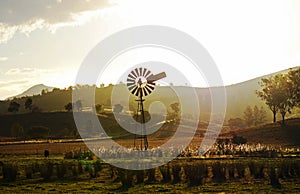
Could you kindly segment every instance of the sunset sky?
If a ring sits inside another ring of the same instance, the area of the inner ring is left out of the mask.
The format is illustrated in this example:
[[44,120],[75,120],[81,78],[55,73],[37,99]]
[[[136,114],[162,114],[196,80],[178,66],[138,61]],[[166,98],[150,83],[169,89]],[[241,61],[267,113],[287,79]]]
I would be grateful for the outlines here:
[[[183,0],[179,1],[171,0],[112,0],[16,0],[0,0],[0,100],[18,94],[36,84],[43,84],[62,88],[73,85],[79,67],[86,56],[93,47],[103,39],[113,33],[130,27],[144,25],[160,25],[172,27],[189,34],[198,40],[210,53],[220,70],[225,85],[237,83],[263,75],[300,65],[300,0],[212,0],[208,1],[194,0]],[[116,81],[105,76],[103,82],[110,83]],[[187,74],[192,70],[186,69]],[[114,72],[112,68],[109,73]]]

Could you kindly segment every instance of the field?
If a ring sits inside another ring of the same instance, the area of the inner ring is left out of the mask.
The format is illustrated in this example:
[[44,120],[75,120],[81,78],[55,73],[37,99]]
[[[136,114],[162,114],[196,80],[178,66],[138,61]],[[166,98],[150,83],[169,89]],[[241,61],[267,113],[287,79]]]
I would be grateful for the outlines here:
[[[225,145],[221,153],[219,149],[222,145],[215,145],[210,151],[210,156],[201,157],[191,154],[196,152],[189,149],[184,152],[184,154],[167,164],[152,170],[134,171],[123,170],[112,166],[99,159],[86,149],[84,143],[77,142],[75,143],[55,143],[10,145],[0,146],[2,167],[0,171],[0,184],[1,190],[7,193],[28,193],[51,192],[98,193],[180,193],[224,192],[226,193],[245,192],[250,192],[259,193],[263,192],[272,193],[297,193],[300,188],[300,167],[299,148],[279,148],[270,146],[256,145],[246,145],[233,147],[230,144],[230,150],[237,150],[234,154],[225,152],[227,149]],[[45,159],[43,149],[50,149],[50,156]]]
[[[0,143],[0,186],[2,191],[8,193],[43,193],[47,192],[100,193],[206,193],[217,192],[234,193],[238,192],[247,193],[298,193],[300,189],[300,164],[299,129],[300,119],[290,119],[284,128],[278,123],[264,125],[236,131],[223,131],[220,135],[218,140],[204,156],[199,156],[197,146],[202,141],[201,130],[204,126],[200,127],[187,149],[171,151],[181,153],[177,158],[166,164],[151,170],[134,171],[124,170],[105,163],[101,158],[97,158],[87,147],[95,147],[99,141],[105,145],[106,139],[82,142],[66,140],[62,143],[54,143],[50,140],[43,143],[36,142],[26,143],[22,142],[10,144]],[[163,158],[171,153],[167,151],[159,154],[153,149],[167,141],[167,138],[161,138],[171,135],[171,131],[159,131],[153,135],[149,136],[149,154],[156,159]],[[133,143],[132,137],[118,138],[122,132],[118,131],[113,138],[116,142],[130,150]],[[248,144],[238,145],[228,141],[234,133],[247,138]],[[119,161],[120,151],[111,149],[101,149],[106,154],[111,154]],[[48,116],[49,119],[64,115],[71,116],[60,112],[59,115],[52,113],[50,114],[40,114],[41,118],[39,122],[43,121],[42,117]],[[131,160],[129,152],[123,156],[130,165]],[[25,117],[20,116],[19,122],[26,127]],[[49,158],[44,156],[45,149],[50,152]],[[170,124],[163,127],[167,129],[172,126]]]

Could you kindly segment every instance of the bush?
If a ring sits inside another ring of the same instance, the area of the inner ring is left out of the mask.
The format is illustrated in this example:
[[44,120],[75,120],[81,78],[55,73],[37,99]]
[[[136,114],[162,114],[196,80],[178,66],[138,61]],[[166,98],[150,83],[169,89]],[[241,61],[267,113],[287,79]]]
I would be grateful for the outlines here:
[[242,144],[246,144],[247,143],[247,139],[241,136],[237,136],[235,134],[232,139],[232,143],[235,144],[239,145]]
[[174,184],[179,183],[181,180],[180,172],[181,170],[181,165],[177,165],[179,164],[175,165],[172,165],[172,173],[173,177],[172,182]]
[[133,171],[129,170],[122,169],[118,168],[118,175],[120,180],[122,184],[122,188],[127,189],[133,186],[133,178],[134,174]]
[[33,167],[31,166],[26,166],[25,169],[25,175],[27,179],[32,179],[33,171]]
[[64,178],[65,175],[67,171],[66,164],[64,163],[60,164],[57,164],[56,167],[57,174],[57,178],[61,179]]
[[10,182],[15,181],[17,176],[17,166],[12,164],[4,164],[3,167],[3,179]]
[[171,179],[170,168],[168,164],[166,164],[164,165],[159,167],[161,173],[163,177],[162,181],[163,183],[167,183],[171,181]]
[[186,174],[189,186],[195,186],[204,184],[205,177],[207,176],[207,166],[205,164],[201,163],[202,164],[189,164],[185,165],[185,174]]
[[279,170],[274,168],[276,167],[271,167],[269,171],[270,183],[272,186],[272,187],[277,188],[281,188],[281,184],[280,184],[277,170]]
[[146,170],[146,172],[145,173],[147,177],[147,181],[145,182],[150,183],[151,183],[156,181],[155,174],[155,168],[151,169]]
[[213,179],[218,182],[224,182],[226,179],[226,173],[225,166],[224,164],[219,162],[214,162],[216,163],[213,163],[212,167],[213,175]]
[[260,162],[251,161],[249,164],[249,167],[251,175],[252,176],[255,178],[264,178],[264,164]]
[[49,162],[46,163],[46,164],[40,167],[40,171],[41,175],[44,179],[45,180],[50,180],[51,177],[53,173],[53,163]]

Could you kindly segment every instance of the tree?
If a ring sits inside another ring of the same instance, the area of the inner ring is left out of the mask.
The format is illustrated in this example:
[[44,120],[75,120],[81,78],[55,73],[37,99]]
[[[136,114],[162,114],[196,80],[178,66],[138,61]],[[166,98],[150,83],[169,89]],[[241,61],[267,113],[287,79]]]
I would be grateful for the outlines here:
[[289,71],[288,73],[288,77],[290,81],[291,85],[291,89],[292,101],[293,105],[296,106],[300,107],[300,66],[298,69]]
[[67,110],[69,113],[73,108],[73,104],[70,102],[64,106],[65,110]]
[[82,111],[82,104],[81,100],[78,100],[75,102],[77,109],[78,112]]
[[48,93],[49,92],[47,88],[46,89],[42,89],[41,94],[42,95],[44,95]]
[[100,113],[102,109],[102,105],[98,104],[95,106],[95,108],[97,113],[99,114]]
[[292,84],[289,79],[289,77],[285,74],[278,74],[277,77],[278,87],[281,88],[281,92],[279,93],[277,97],[279,102],[279,110],[282,117],[282,123],[284,126],[285,122],[285,117],[286,113],[291,113],[291,111],[294,106],[294,102],[292,98]]
[[273,76],[269,78],[262,78],[260,83],[259,81],[259,83],[262,88],[262,90],[260,91],[256,91],[257,96],[263,100],[272,112],[273,114],[273,121],[275,124],[276,120],[276,115],[279,108],[279,102],[277,97],[280,92],[280,88],[277,86],[275,78]]
[[254,120],[252,108],[248,105],[245,110],[244,113],[244,119],[247,126],[252,126]]
[[31,110],[33,101],[31,100],[33,99],[29,98],[25,101],[25,109],[27,109]]
[[20,104],[14,101],[13,101],[11,102],[10,103],[8,108],[8,112],[16,113],[18,110],[19,112]]
[[263,78],[259,84],[263,87],[261,91],[256,91],[257,95],[266,103],[272,112],[273,114],[273,122],[276,122],[276,114],[278,110],[282,116],[282,122],[284,125],[285,116],[287,112],[291,112],[292,107],[293,109],[292,96],[291,92],[292,90],[292,85],[286,74],[278,74],[274,76],[272,76],[269,78]]
[[255,123],[252,123],[256,126],[260,124],[263,124],[265,122],[266,118],[266,112],[263,107],[263,106],[259,107],[261,108],[259,109],[256,104],[253,109],[253,122]]
[[116,104],[115,106],[114,104],[113,112],[114,112],[118,114],[122,112],[123,108],[124,107],[120,104]]
[[180,104],[177,102],[170,104],[170,108],[171,108],[173,112],[171,113],[169,113],[173,119],[177,120],[179,118],[180,110],[180,106],[179,108]]

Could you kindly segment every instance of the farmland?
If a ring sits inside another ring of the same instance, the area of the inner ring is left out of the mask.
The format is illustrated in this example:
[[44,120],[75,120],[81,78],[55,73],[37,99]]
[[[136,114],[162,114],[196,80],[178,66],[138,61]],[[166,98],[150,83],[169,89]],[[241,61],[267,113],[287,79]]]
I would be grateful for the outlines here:
[[[8,192],[56,192],[60,191],[73,192],[82,192],[117,193],[121,192],[136,193],[152,192],[159,193],[175,193],[224,192],[280,192],[296,193],[300,188],[300,161],[299,157],[300,151],[297,147],[282,148],[263,145],[239,145],[234,146],[229,144],[230,150],[241,150],[238,152],[226,153],[225,147],[222,152],[218,151],[221,145],[215,144],[210,151],[210,155],[202,156],[197,156],[197,151],[190,147],[174,160],[162,166],[147,170],[133,171],[121,169],[110,165],[98,158],[81,143],[53,143],[52,147],[46,144],[6,145],[6,147],[0,146],[2,150],[7,150],[8,152],[1,155],[2,169],[0,185],[2,190]],[[49,157],[45,158],[42,151],[45,148],[51,150]]]
[[[42,143],[37,141],[8,144],[2,143],[0,147],[1,158],[0,181],[0,188],[6,192],[28,193],[37,192],[64,192],[89,193],[93,192],[106,193],[118,193],[122,192],[129,193],[179,193],[220,192],[244,192],[297,193],[300,188],[300,149],[297,143],[299,138],[298,132],[299,126],[299,119],[291,119],[283,129],[278,123],[243,129],[238,129],[234,131],[222,131],[217,141],[203,157],[198,154],[198,148],[203,138],[201,134],[205,126],[199,125],[200,127],[189,146],[184,150],[171,150],[175,153],[180,153],[178,157],[165,165],[151,169],[139,171],[124,170],[108,164],[93,154],[87,147],[97,149],[101,148],[103,154],[120,159],[119,150],[97,147],[97,141],[86,141],[88,142],[65,140],[50,140],[46,140]],[[158,154],[154,148],[162,144],[167,140],[159,137],[172,134],[168,131],[159,131],[149,137],[150,148],[147,154],[156,159],[171,154],[170,150]],[[116,131],[113,140],[128,149],[120,162],[124,162],[125,157],[130,165],[130,154],[133,141],[131,137],[120,138],[120,131]],[[239,134],[248,139],[248,144],[233,144],[230,140],[233,134]],[[25,119],[20,116],[19,122],[26,127]],[[171,128],[174,124],[170,123],[162,128],[165,130]],[[50,151],[50,157],[44,157],[44,150]],[[51,116],[44,112],[40,117]],[[102,147],[107,140],[101,139]],[[70,114],[59,113],[59,117]],[[57,116],[52,112],[51,115]]]

